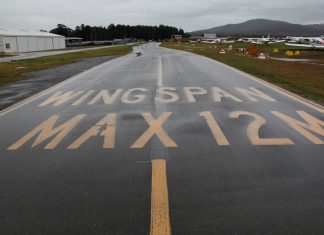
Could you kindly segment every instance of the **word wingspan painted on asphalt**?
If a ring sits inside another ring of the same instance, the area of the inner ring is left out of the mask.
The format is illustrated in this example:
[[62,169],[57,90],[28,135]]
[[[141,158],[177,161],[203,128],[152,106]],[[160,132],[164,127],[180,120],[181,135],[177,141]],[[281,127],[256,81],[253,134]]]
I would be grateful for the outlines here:
[[[200,97],[210,97],[214,103],[221,102],[225,99],[235,102],[243,102],[243,100],[254,102],[263,101],[272,102],[276,102],[276,100],[263,92],[253,87],[245,88],[236,87],[233,91],[235,94],[230,93],[230,92],[218,87],[212,87],[209,89],[198,87],[185,87],[181,90],[171,87],[160,87],[156,89],[154,97],[151,99],[158,103],[170,104],[178,102],[180,100],[190,103],[194,103],[198,102]],[[37,107],[60,106],[66,104],[73,106],[88,105],[99,105],[97,104],[111,105],[119,101],[123,104],[137,104],[142,103],[147,100],[149,100],[150,91],[145,88],[133,88],[127,90],[119,89],[111,90],[105,89],[98,91],[93,90],[85,91],[69,91],[63,92],[61,91],[57,92],[50,97],[40,103]]]

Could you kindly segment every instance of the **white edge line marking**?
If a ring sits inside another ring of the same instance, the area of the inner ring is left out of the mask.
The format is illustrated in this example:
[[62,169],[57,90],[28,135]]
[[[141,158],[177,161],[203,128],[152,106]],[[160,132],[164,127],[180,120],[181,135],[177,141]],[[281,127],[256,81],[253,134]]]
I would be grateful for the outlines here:
[[129,54],[107,61],[96,66],[82,72],[71,77],[66,79],[63,81],[40,92],[29,97],[2,110],[0,110],[0,117],[1,117],[25,105],[30,103],[34,100],[43,96],[52,91],[53,91],[58,88],[69,83],[74,80],[90,72],[91,72],[101,66],[104,66],[110,63],[111,63],[131,55]]
[[[240,74],[265,86],[283,95],[309,107],[321,113],[324,113],[324,106],[321,105],[311,101],[291,92],[268,82],[252,75],[235,68],[216,60],[200,55],[190,52],[185,51],[185,53],[198,56],[208,60],[212,61]],[[181,50],[171,49],[169,49],[175,51],[179,51],[183,52]]]
[[162,87],[163,85],[163,75],[162,68],[163,70],[162,65],[162,59],[160,55],[159,57],[158,72],[158,76],[157,85],[158,87]]

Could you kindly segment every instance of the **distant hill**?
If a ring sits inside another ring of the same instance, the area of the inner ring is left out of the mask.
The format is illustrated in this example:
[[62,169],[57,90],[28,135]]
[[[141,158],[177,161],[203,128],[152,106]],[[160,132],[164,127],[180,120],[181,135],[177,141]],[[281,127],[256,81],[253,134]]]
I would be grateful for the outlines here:
[[319,30],[322,32],[324,32],[324,24],[314,24],[310,25],[306,25],[314,29]]
[[288,23],[289,22],[271,20],[261,19],[254,19],[242,23],[236,24],[229,24],[222,26],[212,28],[203,30],[196,31],[189,33],[193,36],[197,36],[201,35],[205,33],[215,33],[219,36],[265,36],[270,34],[272,36],[319,36],[324,35],[324,24],[305,25]]

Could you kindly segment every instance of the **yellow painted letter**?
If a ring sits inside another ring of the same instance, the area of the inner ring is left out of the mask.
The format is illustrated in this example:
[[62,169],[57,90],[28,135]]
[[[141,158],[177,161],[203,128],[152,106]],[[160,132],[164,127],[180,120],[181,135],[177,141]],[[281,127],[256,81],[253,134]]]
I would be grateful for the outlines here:
[[132,148],[143,148],[147,143],[153,136],[155,134],[160,140],[164,145],[165,147],[169,148],[173,147],[177,147],[177,145],[169,136],[161,126],[167,119],[172,113],[170,112],[164,112],[158,119],[154,119],[150,113],[142,113],[142,115],[146,121],[149,125],[150,126],[141,136],[131,147]]
[[[103,146],[104,149],[110,149],[115,147],[115,142],[116,122],[116,113],[112,113],[107,115],[94,126],[91,128],[71,144],[68,148],[69,149],[76,149],[78,148],[90,138],[99,135],[104,137],[104,141]],[[103,130],[100,134],[100,129],[104,128],[105,127],[107,127]]]
[[307,121],[307,123],[300,121],[297,120],[281,113],[276,111],[274,111],[270,112],[285,122],[290,126],[309,140],[315,144],[324,144],[324,141],[310,133],[310,132],[305,129],[307,129],[319,135],[324,136],[324,129],[321,127],[324,127],[324,122],[318,119],[303,111],[297,111],[297,112],[303,119]]
[[241,111],[236,111],[238,112],[233,112],[229,114],[230,119],[231,118],[238,118],[242,115],[246,115],[254,118],[255,119],[247,128],[247,134],[250,140],[253,145],[293,145],[294,143],[288,138],[260,138],[259,134],[259,130],[266,122],[266,120],[261,116],[257,114],[249,112]]
[[199,114],[201,116],[205,118],[210,129],[211,130],[214,137],[218,145],[222,145],[222,146],[226,145],[230,145],[230,144],[225,136],[217,122],[211,113],[212,112],[206,111],[208,112],[203,112]]
[[38,145],[53,136],[56,135],[46,146],[45,149],[54,149],[64,138],[68,133],[87,115],[81,114],[74,117],[68,121],[62,124],[58,127],[54,128],[54,126],[59,118],[59,115],[54,115],[50,117],[45,121],[31,131],[8,148],[8,150],[16,150],[19,148],[32,138],[37,135],[36,139],[31,147],[34,147]]

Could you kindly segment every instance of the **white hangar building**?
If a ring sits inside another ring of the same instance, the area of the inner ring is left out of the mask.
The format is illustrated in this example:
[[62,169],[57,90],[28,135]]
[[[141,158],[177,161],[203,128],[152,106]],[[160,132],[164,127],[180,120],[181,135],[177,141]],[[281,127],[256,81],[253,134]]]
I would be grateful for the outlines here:
[[6,30],[0,29],[0,52],[9,53],[19,53],[24,52],[41,51],[58,49],[62,49],[66,47],[65,42],[65,37],[63,36],[45,32],[38,32],[24,31]]

